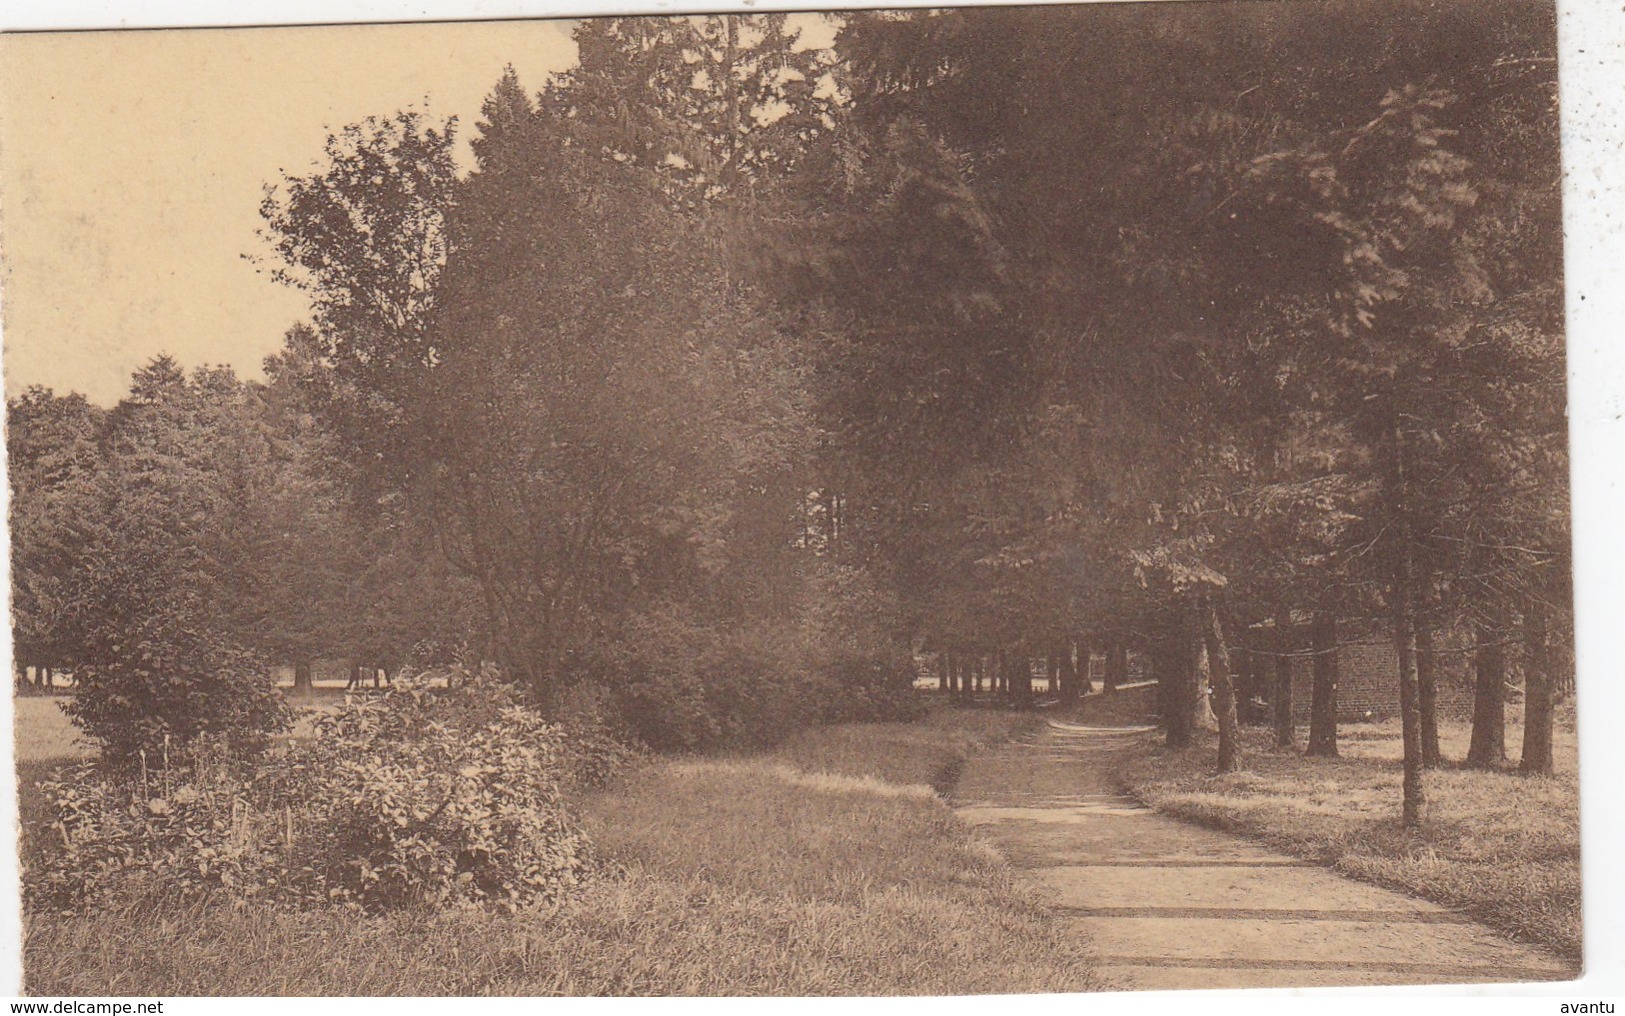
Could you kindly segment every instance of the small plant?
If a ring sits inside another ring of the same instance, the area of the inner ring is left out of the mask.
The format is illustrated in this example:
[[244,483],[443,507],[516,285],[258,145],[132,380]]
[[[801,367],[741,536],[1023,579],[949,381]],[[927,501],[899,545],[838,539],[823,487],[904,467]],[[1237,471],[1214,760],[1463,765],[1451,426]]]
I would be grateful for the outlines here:
[[59,779],[41,782],[40,789],[57,814],[49,849],[25,860],[24,896],[33,907],[64,908],[152,891],[185,897],[215,887],[238,889],[254,896],[263,884],[277,882],[272,872],[278,865],[253,807],[251,783],[222,739],[203,735],[172,755],[166,750],[150,761],[141,751],[133,768],[88,761],[65,772]]

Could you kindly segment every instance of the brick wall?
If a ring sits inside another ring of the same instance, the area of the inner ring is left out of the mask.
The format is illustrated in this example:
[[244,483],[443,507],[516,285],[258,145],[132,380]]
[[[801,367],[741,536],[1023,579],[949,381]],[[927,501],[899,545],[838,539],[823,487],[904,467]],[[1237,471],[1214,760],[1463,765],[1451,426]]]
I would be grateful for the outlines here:
[[[1380,720],[1399,715],[1397,656],[1390,639],[1369,637],[1345,642],[1339,647],[1338,716],[1339,722],[1354,722],[1366,719]],[[1471,675],[1466,656],[1446,640],[1439,640],[1437,657],[1439,710],[1441,717],[1470,716],[1472,697]],[[1298,722],[1306,723],[1309,717],[1312,691],[1312,661],[1307,655],[1293,659],[1293,713]]]

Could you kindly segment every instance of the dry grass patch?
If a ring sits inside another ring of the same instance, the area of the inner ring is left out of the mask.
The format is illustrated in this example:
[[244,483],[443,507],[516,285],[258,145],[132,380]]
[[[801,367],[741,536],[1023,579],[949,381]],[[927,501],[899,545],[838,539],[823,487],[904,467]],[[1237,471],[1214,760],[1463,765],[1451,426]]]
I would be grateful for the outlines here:
[[[1131,790],[1162,811],[1202,824],[1259,838],[1283,850],[1332,866],[1344,873],[1462,909],[1520,939],[1544,943],[1573,960],[1581,956],[1578,792],[1573,730],[1557,734],[1558,775],[1548,778],[1525,778],[1512,771],[1487,772],[1448,767],[1428,773],[1429,824],[1420,834],[1400,827],[1400,738],[1397,722],[1348,726],[1341,741],[1342,759],[1315,759],[1271,749],[1267,732],[1246,730],[1245,772],[1211,776],[1214,749],[1210,743],[1178,754],[1157,750],[1138,758],[1124,775]],[[1447,758],[1464,755],[1469,730],[1464,724],[1444,724],[1440,736]],[[1508,745],[1517,746],[1521,730],[1509,729]]]
[[799,770],[871,777],[890,783],[928,785],[942,792],[951,787],[969,754],[1007,740],[1039,722],[1033,714],[986,708],[959,708],[941,705],[917,724],[879,723],[854,724],[803,732],[785,741],[771,755]]

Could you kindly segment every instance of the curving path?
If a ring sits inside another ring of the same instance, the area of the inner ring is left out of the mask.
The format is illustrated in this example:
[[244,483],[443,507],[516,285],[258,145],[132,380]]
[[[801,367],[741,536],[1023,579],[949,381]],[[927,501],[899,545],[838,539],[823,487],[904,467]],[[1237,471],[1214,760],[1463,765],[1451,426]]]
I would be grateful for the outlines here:
[[1362,883],[1228,834],[1192,826],[1158,814],[1117,791],[1116,761],[1151,736],[1150,728],[1090,727],[1052,720],[1037,734],[972,759],[953,794],[956,813],[980,829],[1035,882],[1046,888],[1069,925],[1091,939],[1102,975],[1127,989],[1282,987],[1565,980],[1579,972],[1543,951],[1514,943],[1448,908]]

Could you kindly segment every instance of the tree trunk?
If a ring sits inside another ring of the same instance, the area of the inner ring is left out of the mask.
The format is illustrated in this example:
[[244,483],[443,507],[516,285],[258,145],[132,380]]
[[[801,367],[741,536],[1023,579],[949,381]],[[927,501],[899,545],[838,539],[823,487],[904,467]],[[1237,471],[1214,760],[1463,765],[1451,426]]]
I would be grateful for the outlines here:
[[952,654],[946,650],[940,650],[938,654],[935,667],[939,684],[938,691],[945,695],[951,694],[953,689],[951,676]]
[[1479,620],[1475,622],[1475,651],[1474,655],[1475,685],[1471,739],[1466,762],[1471,767],[1481,769],[1499,769],[1506,761],[1505,734],[1505,692],[1506,684],[1505,653],[1501,641],[1504,635],[1504,615],[1498,603],[1485,603],[1485,609],[1490,612],[1490,621]]
[[1416,631],[1419,710],[1421,729],[1421,745],[1423,765],[1430,768],[1438,768],[1443,760],[1439,742],[1437,707],[1437,671],[1433,643],[1433,636],[1429,620],[1424,616],[1419,617]]
[[1306,754],[1318,757],[1338,757],[1338,686],[1339,670],[1337,618],[1332,610],[1320,609],[1315,612],[1311,625],[1312,679],[1310,727]]
[[1277,613],[1275,621],[1276,635],[1274,647],[1274,687],[1272,697],[1275,744],[1277,748],[1292,750],[1296,748],[1291,656],[1297,647],[1289,609],[1282,609]]
[[1262,681],[1261,677],[1262,659],[1253,646],[1247,645],[1249,630],[1245,625],[1239,634],[1243,641],[1232,658],[1236,669],[1233,675],[1241,723],[1256,722],[1254,703],[1262,699]]
[[1525,675],[1523,744],[1520,772],[1531,775],[1550,775],[1553,771],[1553,699],[1547,636],[1546,606],[1536,597],[1526,608],[1524,618],[1524,671]]
[[1102,692],[1107,693],[1115,692],[1121,684],[1126,683],[1127,673],[1127,655],[1126,648],[1120,640],[1114,640],[1108,646],[1104,670]]
[[1180,629],[1177,634],[1166,635],[1160,645],[1158,656],[1159,697],[1162,702],[1163,723],[1167,747],[1181,749],[1190,745],[1194,737],[1195,662],[1190,643]]
[[1046,685],[1045,692],[1047,696],[1058,697],[1060,690],[1060,675],[1061,669],[1060,654],[1052,650],[1045,658]]
[[1409,458],[1405,434],[1396,408],[1389,435],[1392,442],[1387,464],[1387,495],[1394,522],[1389,555],[1390,578],[1389,591],[1394,641],[1398,662],[1403,754],[1402,823],[1405,828],[1418,829],[1425,825],[1427,807],[1422,753],[1421,722],[1416,659],[1416,603],[1410,519]]
[[1168,719],[1171,715],[1169,691],[1172,683],[1166,638],[1158,634],[1153,634],[1149,648],[1150,666],[1150,677],[1157,683],[1153,693],[1158,727],[1166,732],[1168,725]]
[[1061,654],[1059,675],[1061,695],[1064,701],[1075,702],[1079,696],[1079,669],[1074,659],[1075,646],[1069,643],[1064,647],[1065,651]]
[[725,136],[725,153],[721,173],[725,187],[731,187],[738,178],[740,171],[740,154],[743,112],[738,96],[738,83],[734,74],[738,45],[738,24],[735,16],[723,15],[725,26],[725,41],[722,67],[720,68],[727,121]]
[[313,690],[313,665],[308,662],[296,662],[294,666],[294,694],[311,694]]
[[1393,638],[1398,662],[1403,754],[1402,807],[1402,823],[1405,828],[1418,829],[1425,825],[1427,805],[1423,774],[1420,710],[1416,658],[1416,633],[1408,571],[1403,559],[1409,551],[1401,549],[1391,590],[1393,623]]
[[1014,653],[1010,656],[1009,679],[1013,684],[1012,697],[1017,705],[1024,709],[1032,707],[1034,699],[1034,687],[1030,659],[1023,653]]
[[1237,704],[1232,674],[1231,661],[1220,618],[1208,595],[1204,597],[1207,618],[1204,634],[1214,701],[1213,705],[1219,733],[1219,743],[1216,771],[1220,773],[1232,772],[1238,767],[1239,755]]
[[1218,724],[1212,701],[1211,663],[1206,644],[1206,624],[1203,612],[1198,608],[1192,613],[1196,623],[1190,650],[1193,662],[1192,669],[1194,685],[1191,703],[1193,726],[1197,729],[1216,731]]
[[1395,608],[1394,639],[1399,662],[1400,703],[1401,710],[1403,752],[1402,809],[1402,825],[1407,828],[1420,828],[1425,824],[1427,803],[1423,778],[1423,763],[1421,745],[1421,721],[1418,697],[1416,662],[1415,632],[1404,608]]

